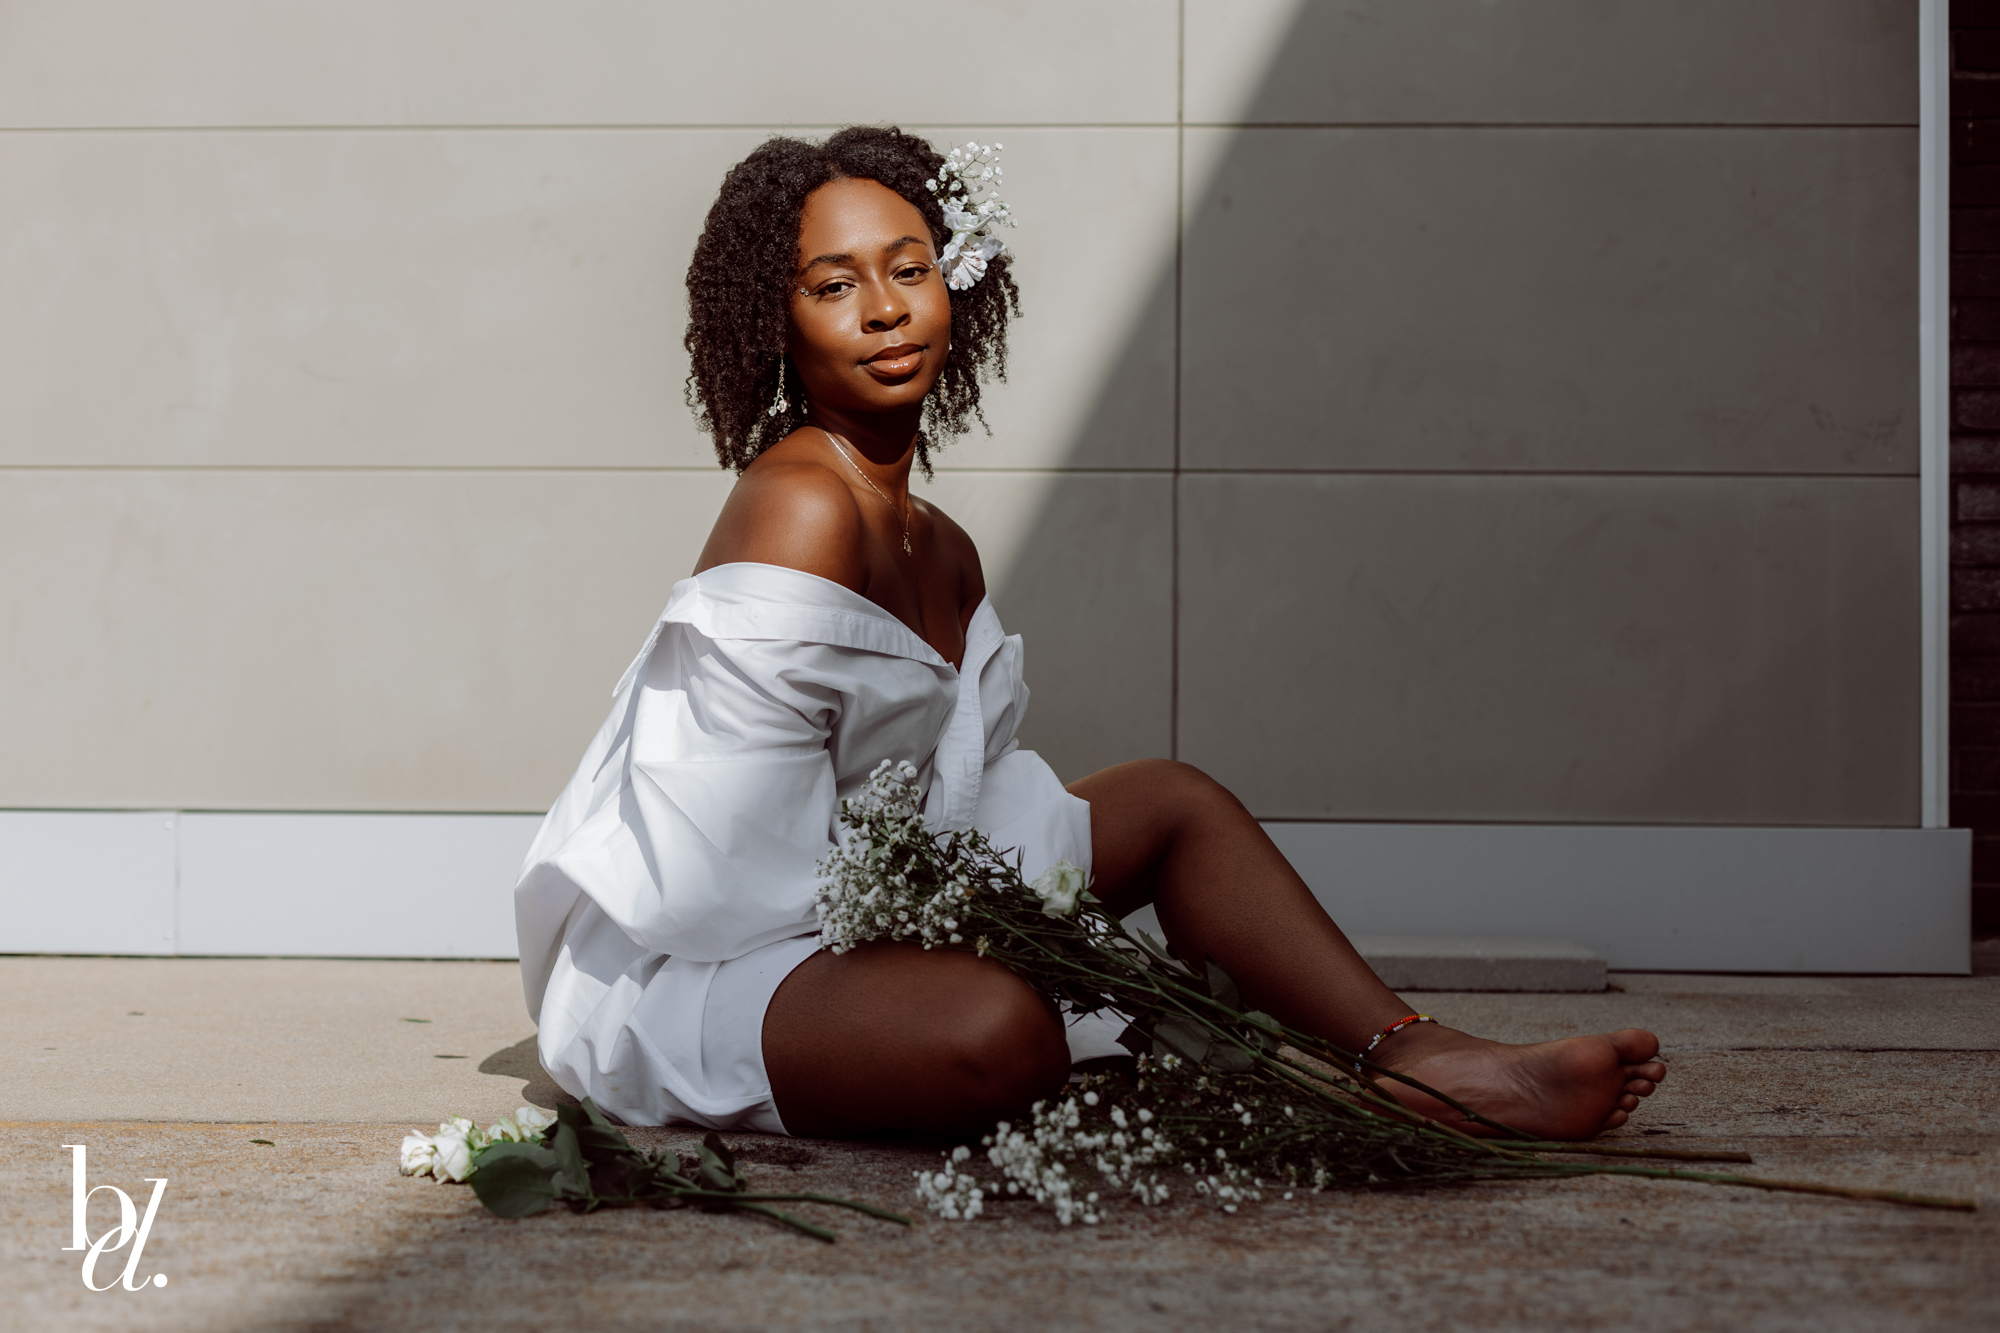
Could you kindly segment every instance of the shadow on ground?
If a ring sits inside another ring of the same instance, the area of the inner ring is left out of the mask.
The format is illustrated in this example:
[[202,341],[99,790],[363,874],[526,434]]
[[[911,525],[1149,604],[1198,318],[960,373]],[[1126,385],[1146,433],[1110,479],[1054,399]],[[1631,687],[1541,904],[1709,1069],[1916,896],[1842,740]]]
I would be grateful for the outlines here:
[[520,1095],[527,1104],[551,1110],[562,1104],[577,1105],[577,1100],[555,1084],[540,1063],[535,1036],[531,1036],[491,1054],[477,1066],[480,1073],[524,1080],[525,1084]]

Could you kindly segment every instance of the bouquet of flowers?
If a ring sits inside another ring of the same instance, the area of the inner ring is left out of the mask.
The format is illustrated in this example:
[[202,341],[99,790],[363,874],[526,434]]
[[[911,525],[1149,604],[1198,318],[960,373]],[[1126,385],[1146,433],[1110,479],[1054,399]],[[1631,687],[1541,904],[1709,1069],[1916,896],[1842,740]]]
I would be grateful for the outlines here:
[[[947,1153],[941,1170],[918,1172],[917,1193],[931,1210],[949,1221],[977,1218],[989,1200],[1025,1197],[1053,1209],[1060,1222],[1097,1223],[1114,1197],[1160,1204],[1178,1181],[1230,1211],[1271,1191],[1396,1188],[1448,1182],[1621,1174],[1962,1208],[1968,1201],[1750,1177],[1628,1161],[1550,1160],[1560,1155],[1748,1163],[1747,1155],[1540,1142],[1476,1114],[1440,1092],[1246,1008],[1234,980],[1211,960],[1194,967],[1149,935],[1127,932],[1091,893],[1079,868],[1061,862],[1031,883],[977,831],[934,834],[920,816],[914,766],[884,762],[841,810],[847,837],[823,863],[818,909],[824,947],[837,953],[874,939],[964,950],[999,961],[1070,1012],[1110,1011],[1129,1020],[1120,1042],[1135,1054],[1130,1072],[1089,1073],[1060,1100],[1037,1103],[1026,1127],[1003,1122],[981,1142],[989,1175],[981,1176],[970,1145]],[[1406,1111],[1376,1086],[1385,1077],[1420,1089],[1502,1137],[1478,1138]]]
[[588,1098],[579,1105],[560,1107],[554,1116],[525,1105],[482,1132],[468,1119],[455,1116],[441,1123],[437,1134],[410,1133],[402,1142],[401,1169],[405,1175],[430,1175],[436,1180],[469,1183],[482,1204],[496,1215],[514,1219],[535,1214],[560,1201],[576,1212],[642,1205],[658,1209],[687,1207],[757,1213],[827,1242],[837,1240],[837,1233],[770,1206],[782,1202],[812,1202],[848,1208],[907,1226],[910,1219],[863,1203],[816,1194],[753,1192],[738,1171],[732,1153],[712,1131],[694,1155],[636,1149]]

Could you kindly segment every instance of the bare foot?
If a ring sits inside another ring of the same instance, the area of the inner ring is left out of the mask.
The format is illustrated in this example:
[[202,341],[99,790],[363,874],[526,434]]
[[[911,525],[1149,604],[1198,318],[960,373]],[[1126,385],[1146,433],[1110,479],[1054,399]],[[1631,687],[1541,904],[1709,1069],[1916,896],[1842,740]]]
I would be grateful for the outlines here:
[[[1377,1063],[1440,1091],[1482,1115],[1536,1137],[1552,1140],[1582,1140],[1620,1126],[1666,1075],[1666,1066],[1656,1058],[1659,1044],[1653,1033],[1638,1028],[1527,1045],[1511,1045],[1482,1039],[1435,1024],[1417,1024],[1394,1035],[1378,1050]],[[1380,1089],[1413,1111],[1474,1134],[1493,1134],[1432,1097],[1390,1079],[1378,1079]]]

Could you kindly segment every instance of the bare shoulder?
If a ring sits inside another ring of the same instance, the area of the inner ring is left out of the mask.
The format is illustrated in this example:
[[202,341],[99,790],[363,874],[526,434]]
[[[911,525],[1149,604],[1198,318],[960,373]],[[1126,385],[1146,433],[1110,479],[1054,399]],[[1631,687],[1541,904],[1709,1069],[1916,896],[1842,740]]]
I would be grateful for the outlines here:
[[925,500],[924,507],[931,521],[932,534],[941,555],[958,574],[960,602],[968,617],[985,595],[983,570],[976,546],[970,537],[944,510]]
[[861,517],[850,487],[820,461],[791,454],[780,446],[755,460],[736,482],[697,562],[696,573],[730,562],[756,562],[798,569],[862,592],[867,574]]

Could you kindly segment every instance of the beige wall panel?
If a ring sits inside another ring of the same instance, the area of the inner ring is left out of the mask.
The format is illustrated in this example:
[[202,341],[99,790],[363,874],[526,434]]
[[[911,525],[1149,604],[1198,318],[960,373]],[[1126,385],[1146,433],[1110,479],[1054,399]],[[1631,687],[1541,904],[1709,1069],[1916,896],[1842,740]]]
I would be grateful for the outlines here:
[[1209,182],[1189,222],[1183,283],[1183,465],[1198,468],[1910,473],[1917,470],[1916,132],[1901,130],[1271,130],[1189,132],[1190,178]]
[[724,474],[50,470],[12,472],[0,488],[0,567],[9,573],[0,647],[0,807],[134,807],[332,810],[539,811],[553,800],[609,706],[609,693],[677,581],[690,570],[730,481]]
[[[10,393],[0,397],[0,463],[405,466],[713,467],[713,455],[682,400],[685,266],[724,171],[767,136],[765,130],[0,135],[0,361],[10,367]],[[1006,131],[1011,198],[1026,223],[1012,233],[1028,316],[1015,329],[1012,382],[990,392],[991,438],[975,433],[942,460],[960,466],[1170,466],[1172,459],[1172,264],[1177,158],[1171,130]]]
[[840,10],[807,0],[758,0],[722,5],[629,0],[345,0],[341,3],[265,3],[260,0],[185,0],[163,5],[123,0],[14,0],[0,7],[0,126],[54,127],[840,123],[922,120],[960,124],[1173,121],[1176,108],[1176,6],[1156,0],[965,0],[903,12]]
[[[690,571],[731,480],[723,473],[411,471],[81,471],[15,470],[0,489],[0,568],[9,571],[0,655],[0,808],[135,807],[235,809],[536,811],[553,799],[609,705],[609,692],[677,581]],[[992,594],[1010,631],[1027,635],[1035,697],[1026,738],[1069,778],[1136,754],[1166,752],[1170,702],[1170,480],[1160,476],[945,474],[925,490],[983,546]]]
[[1034,694],[1020,738],[1068,781],[1130,758],[1169,755],[1172,699],[1172,480],[1161,475],[970,473],[942,473],[928,486],[919,481],[917,493],[939,505],[965,529],[980,549],[990,595],[1007,631],[1024,635],[1027,680]]
[[1383,820],[1914,825],[1920,817],[1916,482],[1900,479],[1206,477],[1182,480],[1179,753],[1235,789],[1260,817]]
[[682,402],[683,277],[689,249],[724,169],[764,137],[756,131],[628,133],[235,133],[0,136],[0,350],[13,390],[0,399],[0,460],[6,463],[397,466],[713,466]]
[[1536,0],[1504,5],[1489,0],[1187,0],[1185,116],[1195,122],[1823,124],[1917,123],[1917,5],[1908,0]]

